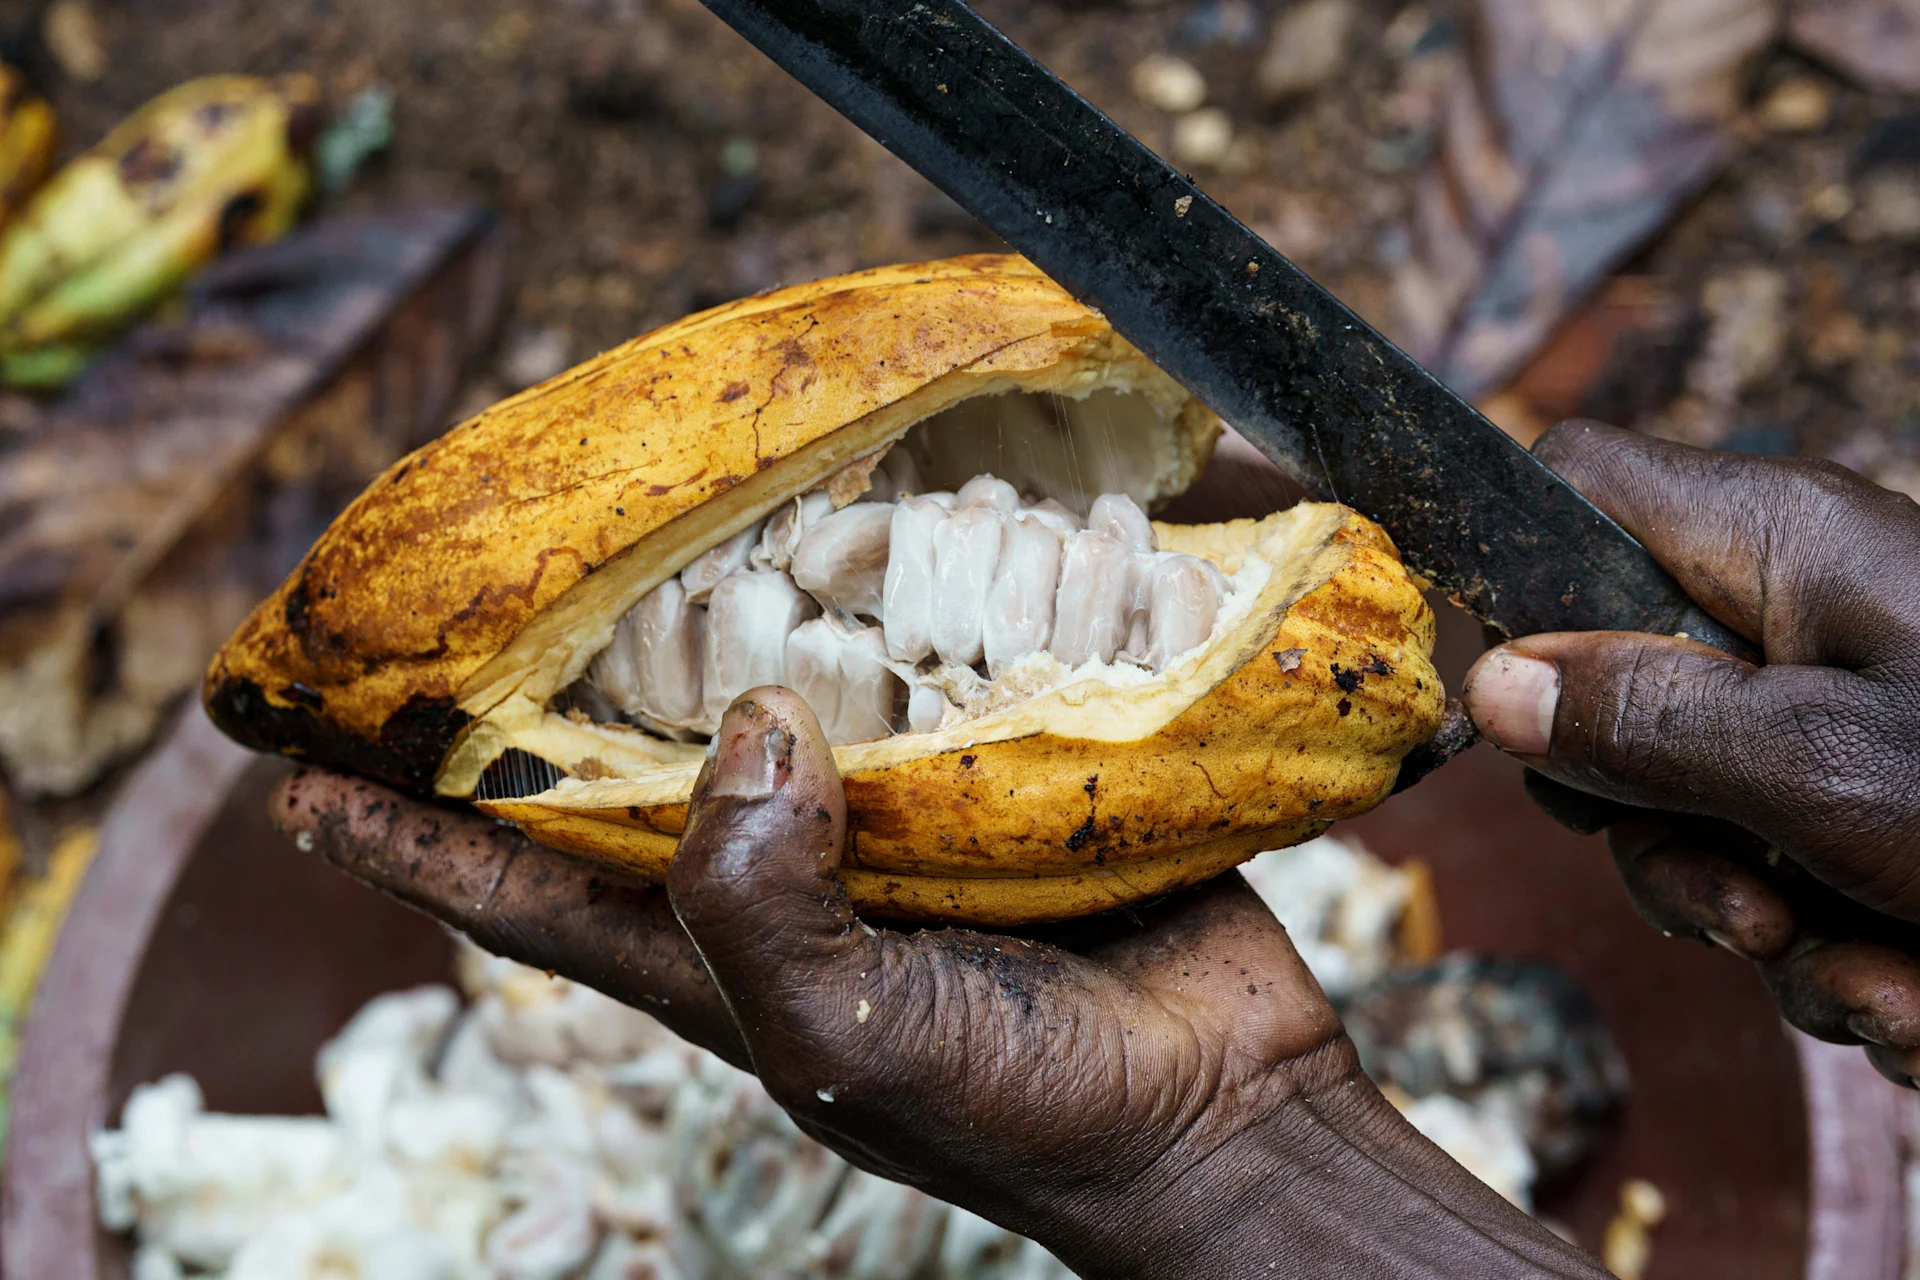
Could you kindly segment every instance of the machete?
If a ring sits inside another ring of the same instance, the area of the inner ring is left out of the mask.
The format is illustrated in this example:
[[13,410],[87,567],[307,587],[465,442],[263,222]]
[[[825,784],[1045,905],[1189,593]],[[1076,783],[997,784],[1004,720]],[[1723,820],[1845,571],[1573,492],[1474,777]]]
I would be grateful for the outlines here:
[[917,170],[1077,297],[1103,312],[1115,328],[1316,496],[1346,503],[1384,526],[1412,568],[1492,627],[1511,636],[1558,630],[1628,630],[1685,635],[1733,652],[1750,652],[1746,643],[1700,610],[1639,543],[1481,414],[960,0],[704,0],[708,7],[797,79]]

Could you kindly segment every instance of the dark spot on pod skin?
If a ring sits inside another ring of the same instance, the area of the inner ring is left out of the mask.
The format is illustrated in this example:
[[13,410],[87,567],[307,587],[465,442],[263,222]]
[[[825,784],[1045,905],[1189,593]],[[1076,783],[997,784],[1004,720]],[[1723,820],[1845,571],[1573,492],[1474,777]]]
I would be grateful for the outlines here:
[[284,618],[289,629],[298,637],[305,638],[310,620],[310,604],[308,574],[303,569],[298,581],[289,593],[284,610]]
[[322,707],[324,700],[320,692],[300,682],[293,682],[283,687],[280,692],[283,699],[317,710]]
[[963,768],[972,768],[976,761],[976,756],[969,754],[965,754],[960,757],[960,763]]
[[1352,669],[1343,670],[1339,663],[1332,663],[1330,667],[1335,685],[1344,693],[1354,693],[1364,681],[1364,671]]
[[626,806],[626,812],[629,818],[638,821],[641,817],[641,811],[639,806],[635,805]]
[[[1063,841],[1068,850],[1077,852],[1098,834],[1095,817],[1090,814],[1086,820]],[[1104,855],[1097,855],[1103,861]]]
[[298,755],[309,762],[336,766],[420,794],[428,794],[441,759],[468,718],[451,697],[432,698],[416,693],[383,724],[378,741],[370,740],[318,717],[305,704],[281,705],[271,701],[252,679],[224,677],[207,692],[206,705],[209,716],[227,735],[253,750]]
[[1337,712],[1342,717],[1346,717],[1351,713],[1352,707],[1350,700],[1346,698],[1341,698],[1336,706]]
[[1095,795],[1097,792],[1098,775],[1090,775],[1082,788],[1090,797]]

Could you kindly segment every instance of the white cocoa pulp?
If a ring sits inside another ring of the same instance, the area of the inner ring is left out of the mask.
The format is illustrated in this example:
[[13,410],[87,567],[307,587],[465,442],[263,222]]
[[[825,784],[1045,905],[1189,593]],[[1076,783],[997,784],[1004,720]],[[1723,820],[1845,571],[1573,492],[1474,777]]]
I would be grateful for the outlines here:
[[883,603],[895,507],[893,503],[861,502],[826,516],[805,531],[793,556],[791,572],[796,584],[830,609],[874,619],[884,617]]
[[639,601],[616,625],[611,644],[591,661],[577,705],[661,732],[712,733],[730,700],[757,684],[785,684],[808,700],[833,743],[870,741],[895,732],[932,732],[1081,677],[1131,683],[1164,672],[1209,642],[1236,589],[1208,560],[1158,550],[1152,523],[1126,493],[1101,494],[1081,517],[1054,499],[1032,500],[994,475],[977,475],[954,492],[921,492],[922,477],[908,452],[895,448],[870,470],[864,494],[818,487],[781,505],[771,516],[707,551]]
[[1127,635],[1132,594],[1130,575],[1132,554],[1126,546],[1108,534],[1087,528],[1066,538],[1056,597],[1055,628],[1050,647],[1055,657],[1070,667],[1090,661],[1111,663]]
[[681,571],[680,580],[686,590],[688,599],[695,603],[705,603],[714,587],[728,575],[747,567],[752,554],[760,542],[764,528],[764,522],[744,530],[704,553]]
[[594,659],[588,678],[622,712],[660,727],[693,728],[702,720],[705,649],[706,609],[690,602],[687,591],[678,579],[669,579],[620,619],[612,644]]
[[982,622],[982,646],[989,675],[995,677],[1025,655],[1046,649],[1053,633],[1061,551],[1061,535],[1039,519],[1024,515],[1005,522],[997,576],[990,587]]
[[819,613],[819,606],[795,585],[790,575],[780,571],[746,569],[729,575],[714,586],[708,605],[707,632],[702,691],[707,733],[713,731],[726,707],[743,691],[764,684],[786,684],[786,642],[798,625]]
[[935,563],[934,533],[947,517],[948,509],[938,501],[938,495],[926,495],[897,503],[890,523],[890,551],[883,592],[883,625],[888,651],[894,659],[918,663],[932,651],[933,598]]
[[931,638],[934,651],[944,663],[970,667],[983,659],[983,625],[987,597],[999,566],[1000,546],[1006,519],[999,511],[986,507],[962,507],[941,521],[934,529],[934,575],[931,596]]
[[832,501],[823,490],[815,490],[792,500],[777,510],[768,520],[758,546],[750,553],[750,562],[755,567],[788,571],[806,531],[834,511]]

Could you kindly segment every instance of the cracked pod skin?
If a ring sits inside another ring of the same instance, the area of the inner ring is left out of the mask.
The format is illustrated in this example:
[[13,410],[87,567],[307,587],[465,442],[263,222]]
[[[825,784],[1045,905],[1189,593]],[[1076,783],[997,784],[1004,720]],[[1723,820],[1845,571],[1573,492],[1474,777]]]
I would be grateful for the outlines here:
[[[743,299],[641,337],[485,412],[388,469],[325,533],[293,576],[247,620],[213,661],[204,690],[209,714],[238,741],[368,774],[416,792],[471,797],[510,748],[544,759],[570,776],[538,794],[475,801],[542,842],[660,879],[671,858],[703,749],[549,709],[610,638],[619,615],[698,554],[933,418],[938,426],[982,395],[1052,392],[1064,406],[1119,392],[1144,410],[1124,452],[1128,474],[1091,481],[1153,503],[1191,485],[1210,455],[1218,421],[1088,310],[1018,257],[980,256],[872,270]],[[1312,503],[1258,522],[1156,527],[1162,548],[1206,556],[1230,572],[1252,558],[1268,566],[1244,609],[1193,659],[1146,683],[1075,682],[947,729],[834,748],[849,795],[849,840],[841,874],[857,909],[883,917],[1005,925],[1085,915],[1207,879],[1259,851],[1304,840],[1386,798],[1403,756],[1438,727],[1444,694],[1430,664],[1434,619],[1382,530],[1346,508]],[[1045,457],[1028,476],[1004,457],[996,464],[1022,487],[1046,490]],[[1110,450],[1071,458],[1083,470]]]

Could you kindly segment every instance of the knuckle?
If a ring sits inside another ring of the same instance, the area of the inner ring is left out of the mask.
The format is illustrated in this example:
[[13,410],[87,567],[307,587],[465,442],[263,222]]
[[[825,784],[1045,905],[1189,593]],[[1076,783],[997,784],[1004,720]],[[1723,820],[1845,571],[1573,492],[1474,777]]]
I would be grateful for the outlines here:
[[1554,424],[1533,445],[1531,451],[1537,459],[1588,497],[1597,500],[1616,487],[1620,477],[1634,469],[1639,451],[1635,438],[1612,427],[1585,419],[1571,419]]
[[1754,826],[1836,887],[1905,915],[1920,903],[1920,720],[1907,710],[1877,696],[1860,678],[1837,672],[1819,678],[1765,716],[1754,739],[1769,744],[1766,753],[1749,752],[1738,761],[1744,789],[1762,800],[1762,807],[1750,817]]
[[1662,645],[1635,645],[1609,687],[1593,702],[1591,730],[1584,736],[1585,768],[1609,782],[1661,792],[1690,783],[1687,762],[1669,748],[1675,742],[1706,743],[1709,734],[1703,707],[1727,694],[1727,682],[1738,679],[1738,672],[1716,663],[1703,668],[1692,656]]
[[1846,468],[1821,459],[1765,459],[1753,506],[1764,513],[1759,522],[1763,559],[1771,587],[1803,625],[1816,625],[1820,616],[1833,615],[1840,632],[1824,647],[1843,653],[1858,641],[1845,633],[1893,628],[1910,634],[1920,623],[1920,591],[1914,588],[1920,561],[1920,507],[1905,495],[1882,488]]
[[667,880],[670,900],[689,928],[738,925],[755,918],[755,911],[766,908],[778,893],[759,842],[736,830],[696,831],[683,838],[669,866]]

